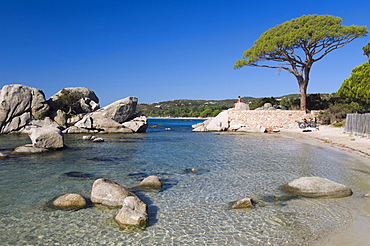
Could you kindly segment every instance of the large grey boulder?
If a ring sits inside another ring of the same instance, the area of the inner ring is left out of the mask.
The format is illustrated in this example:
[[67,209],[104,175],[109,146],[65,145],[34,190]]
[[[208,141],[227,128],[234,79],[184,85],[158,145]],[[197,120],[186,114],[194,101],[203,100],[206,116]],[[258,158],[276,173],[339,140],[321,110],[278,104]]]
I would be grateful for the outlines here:
[[34,147],[38,148],[51,149],[59,149],[64,147],[64,138],[63,134],[60,129],[55,127],[50,126],[46,126],[44,127],[35,127],[30,129],[29,136],[30,138]]
[[134,115],[134,118],[126,122],[122,123],[123,126],[130,129],[134,132],[137,133],[141,132],[145,132],[148,127],[148,122],[146,117],[142,115],[138,115],[136,118]]
[[210,120],[206,126],[207,130],[210,131],[224,131],[228,129],[229,127],[229,122],[228,111],[223,111],[214,118],[211,120]]
[[104,133],[133,133],[133,130],[109,118],[101,118],[88,114],[74,125],[74,126],[69,127],[65,130],[62,132],[67,133],[97,133],[99,132]]
[[95,112],[91,113],[90,116],[91,117],[95,120],[96,119],[111,119],[115,121],[120,124],[121,124],[132,117],[135,113],[138,100],[136,97],[129,97],[116,101],[109,105],[100,109]]
[[327,179],[319,177],[301,177],[290,182],[284,185],[281,189],[285,192],[295,195],[298,195],[306,197],[317,198],[337,198],[344,197],[352,195],[352,191],[349,187]]
[[33,119],[43,118],[49,111],[49,107],[45,98],[44,94],[41,90],[34,88],[22,85],[16,84],[11,85],[5,85],[0,92],[0,133],[7,133],[18,130],[25,126],[29,122]]
[[[94,112],[89,113],[84,116],[81,120],[74,124],[73,129],[68,129],[64,132],[68,133],[77,132],[80,128],[82,133],[91,132],[97,130],[100,132],[111,133],[124,133],[141,132],[146,130],[148,124],[145,116],[137,118],[132,119],[136,112],[137,101],[138,101],[136,97],[127,97],[127,98],[119,100],[113,103]],[[131,118],[133,122],[127,123],[125,122]]]
[[131,227],[143,229],[145,228],[148,222],[148,220],[147,205],[137,197],[135,196],[129,196],[124,199],[124,200],[121,208],[116,216],[115,215],[115,220],[121,225],[127,227]]
[[124,199],[129,196],[135,196],[135,194],[130,191],[126,188],[113,181],[107,179],[101,178],[96,180],[93,184],[91,194],[91,201],[94,203],[103,204],[103,205],[116,207],[117,206],[122,206],[124,202]]

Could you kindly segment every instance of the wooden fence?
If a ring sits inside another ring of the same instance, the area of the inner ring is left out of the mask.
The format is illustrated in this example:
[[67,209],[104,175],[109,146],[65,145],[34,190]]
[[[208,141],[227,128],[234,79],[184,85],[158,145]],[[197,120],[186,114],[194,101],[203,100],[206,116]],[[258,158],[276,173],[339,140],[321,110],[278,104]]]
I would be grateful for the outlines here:
[[347,134],[348,133],[365,136],[369,137],[370,135],[370,113],[365,113],[367,114],[347,114],[346,119],[346,124],[344,130]]

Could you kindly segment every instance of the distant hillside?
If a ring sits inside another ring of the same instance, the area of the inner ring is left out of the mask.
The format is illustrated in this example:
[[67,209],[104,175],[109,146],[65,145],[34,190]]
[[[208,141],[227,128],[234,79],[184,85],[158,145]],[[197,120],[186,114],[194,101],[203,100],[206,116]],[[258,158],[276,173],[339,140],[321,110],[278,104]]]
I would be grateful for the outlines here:
[[214,116],[223,110],[233,107],[234,100],[230,99],[224,100],[175,100],[160,102],[149,104],[139,104],[136,109],[143,112],[146,116],[153,117],[203,117]]
[[[238,100],[237,99],[213,100],[175,100],[159,102],[148,104],[138,104],[137,111],[141,111],[148,117],[213,117],[219,114],[223,110],[225,110],[234,107],[234,103]],[[294,109],[295,107],[299,107],[299,94],[290,94],[286,96],[265,98],[243,97],[242,101],[249,104],[250,108],[254,109],[261,106],[266,102],[269,102],[273,104],[278,104],[282,105],[287,108]],[[325,94],[311,94],[314,95],[318,95],[319,99]]]

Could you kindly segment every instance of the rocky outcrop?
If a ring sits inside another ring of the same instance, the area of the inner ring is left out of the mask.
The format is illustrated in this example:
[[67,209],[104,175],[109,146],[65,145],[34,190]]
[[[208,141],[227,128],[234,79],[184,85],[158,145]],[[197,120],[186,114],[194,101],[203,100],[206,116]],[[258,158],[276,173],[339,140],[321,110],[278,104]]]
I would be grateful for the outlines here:
[[137,187],[141,188],[150,189],[155,189],[160,190],[162,188],[162,184],[160,180],[157,176],[151,175],[153,176],[149,176],[142,180],[142,181]]
[[122,133],[145,132],[148,126],[147,118],[140,114],[136,114],[136,108],[138,99],[135,97],[129,97],[117,101],[105,107],[100,109],[98,104],[99,100],[95,93],[89,89],[84,87],[72,87],[64,89],[53,95],[47,102],[42,91],[37,89],[21,85],[6,85],[0,92],[0,133],[19,132],[28,132],[24,128],[32,124],[30,122],[36,119],[43,119],[48,116],[53,123],[57,123],[60,128],[65,129],[62,133]]
[[[52,110],[56,112],[57,110],[61,109],[68,113],[72,109],[74,114],[84,113],[88,113],[97,110],[99,107],[99,100],[95,93],[91,90],[85,87],[69,87],[61,90],[52,96],[48,101],[49,104]],[[72,105],[73,109],[70,107]]]
[[42,118],[49,113],[49,107],[45,99],[44,93],[40,90],[35,88],[29,87],[22,85],[14,84],[12,85],[5,85],[0,92],[0,133],[7,133],[21,129],[23,127],[33,119],[37,119]]
[[344,197],[352,195],[352,191],[349,187],[327,179],[319,177],[301,177],[290,182],[284,185],[281,189],[285,192],[295,195],[314,198],[337,198]]
[[122,206],[124,202],[124,199],[129,196],[135,196],[134,193],[133,193],[126,188],[113,181],[106,179],[101,178],[96,180],[93,184],[91,194],[91,201],[94,203],[102,204],[108,206],[116,207],[117,206]]
[[121,208],[118,213],[115,217],[115,219],[121,226],[128,227],[126,226],[131,227],[143,229],[145,228],[148,222],[148,220],[147,205],[137,197],[135,196],[129,196],[124,199],[124,200]]
[[80,209],[86,207],[87,204],[86,201],[81,195],[77,194],[73,194],[69,193],[70,194],[66,194],[59,197],[52,202],[52,205],[56,207],[71,209]]
[[137,97],[129,97],[117,101],[94,112],[85,115],[81,120],[74,124],[74,126],[65,130],[65,133],[82,133],[93,132],[116,133],[121,133],[144,132],[146,131],[148,125],[146,117],[139,114],[135,115],[137,102]]

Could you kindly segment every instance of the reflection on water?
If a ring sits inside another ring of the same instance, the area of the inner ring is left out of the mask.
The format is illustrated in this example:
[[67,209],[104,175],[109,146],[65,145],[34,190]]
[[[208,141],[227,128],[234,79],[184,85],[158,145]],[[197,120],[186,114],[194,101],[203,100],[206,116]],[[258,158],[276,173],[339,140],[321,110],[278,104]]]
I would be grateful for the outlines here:
[[[370,171],[355,160],[338,152],[309,145],[282,137],[278,134],[236,134],[192,133],[190,126],[195,121],[163,120],[151,120],[151,124],[158,127],[148,129],[148,133],[138,134],[116,134],[102,135],[106,142],[96,143],[81,140],[82,135],[66,135],[65,140],[68,148],[62,151],[32,156],[13,156],[0,162],[0,191],[2,195],[0,202],[0,239],[3,244],[46,245],[60,244],[91,245],[311,245],[342,229],[350,224],[362,202],[362,195],[370,189],[368,181]],[[137,190],[137,195],[148,204],[150,220],[149,227],[142,231],[125,231],[117,227],[113,219],[118,210],[95,206],[76,211],[65,211],[45,209],[45,204],[55,197],[67,193],[78,193],[88,198],[94,178],[105,177],[130,188],[135,186],[147,175],[157,175],[164,183],[164,189],[159,192]],[[288,196],[280,191],[280,186],[289,181],[302,176],[321,176],[348,185],[355,191],[352,197],[337,199],[310,199]],[[0,151],[8,153],[15,147],[29,142],[28,136],[0,136]],[[250,196],[257,201],[256,209],[229,209],[229,202]]]

